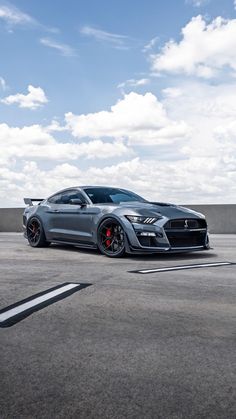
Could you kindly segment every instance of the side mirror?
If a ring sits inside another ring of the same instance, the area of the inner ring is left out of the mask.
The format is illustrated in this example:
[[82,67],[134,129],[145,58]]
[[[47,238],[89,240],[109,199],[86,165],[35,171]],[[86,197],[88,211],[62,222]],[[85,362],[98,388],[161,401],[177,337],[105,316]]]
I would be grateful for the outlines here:
[[78,205],[83,206],[84,204],[81,199],[77,198],[75,199],[70,199],[69,204],[74,205]]

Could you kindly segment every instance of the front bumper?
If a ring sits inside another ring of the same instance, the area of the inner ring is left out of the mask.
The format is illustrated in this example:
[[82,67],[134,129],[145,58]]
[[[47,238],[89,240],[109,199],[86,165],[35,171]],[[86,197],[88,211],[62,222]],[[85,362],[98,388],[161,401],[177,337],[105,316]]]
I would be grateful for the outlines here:
[[132,228],[129,227],[127,233],[127,252],[132,253],[172,253],[187,252],[207,250],[210,248],[207,227],[201,228],[169,229],[165,228],[166,220],[164,220],[160,226],[158,222],[152,225],[132,224]]

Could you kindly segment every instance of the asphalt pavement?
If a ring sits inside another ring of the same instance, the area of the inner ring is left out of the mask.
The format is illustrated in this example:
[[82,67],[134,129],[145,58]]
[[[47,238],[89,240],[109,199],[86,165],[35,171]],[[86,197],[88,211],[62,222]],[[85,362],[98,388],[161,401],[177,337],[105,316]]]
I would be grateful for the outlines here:
[[[0,320],[15,315],[13,324],[2,322],[0,329],[0,419],[7,419],[140,419],[176,418],[236,419],[236,265],[213,266],[209,264],[225,262],[236,263],[236,235],[211,235],[212,249],[208,251],[175,255],[131,256],[121,259],[109,259],[95,251],[84,251],[77,248],[56,245],[43,249],[32,249],[20,233],[0,233],[0,311]],[[135,271],[194,265],[206,266],[143,274]],[[25,317],[15,313],[24,309],[24,304],[32,305]]]

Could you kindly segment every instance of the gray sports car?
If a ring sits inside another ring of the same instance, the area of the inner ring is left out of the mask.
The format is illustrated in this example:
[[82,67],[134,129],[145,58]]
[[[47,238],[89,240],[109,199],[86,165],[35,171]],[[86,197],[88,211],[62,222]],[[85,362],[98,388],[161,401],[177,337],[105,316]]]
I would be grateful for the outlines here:
[[[76,245],[85,248],[97,248],[105,255],[111,257],[120,257],[127,253],[185,252],[209,249],[209,241],[207,231],[207,225],[204,215],[183,207],[167,203],[155,202],[149,202],[136,194],[124,189],[110,187],[90,186],[68,188],[60,191],[46,199],[38,199],[24,198],[25,203],[29,205],[24,211],[23,220],[24,235],[32,247],[39,247],[48,246],[51,242]],[[38,205],[33,205],[33,201],[39,201]]]

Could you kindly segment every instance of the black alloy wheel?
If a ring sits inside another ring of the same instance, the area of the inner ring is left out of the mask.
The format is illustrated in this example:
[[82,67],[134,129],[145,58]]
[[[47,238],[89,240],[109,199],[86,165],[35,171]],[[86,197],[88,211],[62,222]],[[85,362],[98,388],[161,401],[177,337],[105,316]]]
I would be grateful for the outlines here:
[[101,252],[105,255],[111,257],[122,257],[125,253],[125,234],[123,229],[120,223],[116,219],[110,218],[103,221],[100,225],[98,229],[98,247]]
[[29,221],[27,225],[27,236],[30,246],[35,247],[46,247],[50,245],[50,242],[47,242],[41,221],[38,218],[34,217],[29,220]]

